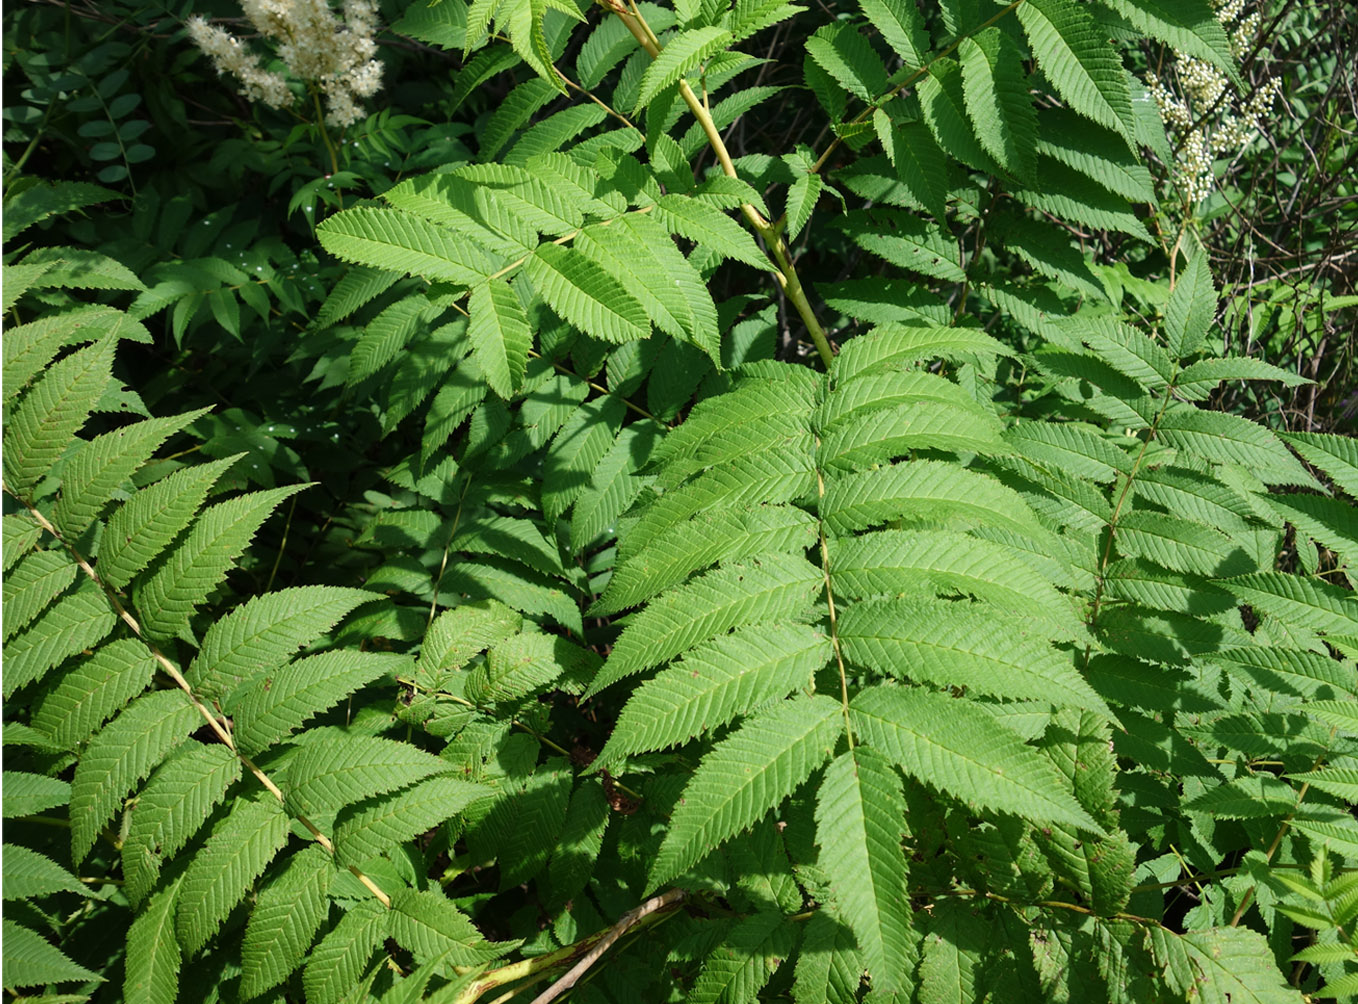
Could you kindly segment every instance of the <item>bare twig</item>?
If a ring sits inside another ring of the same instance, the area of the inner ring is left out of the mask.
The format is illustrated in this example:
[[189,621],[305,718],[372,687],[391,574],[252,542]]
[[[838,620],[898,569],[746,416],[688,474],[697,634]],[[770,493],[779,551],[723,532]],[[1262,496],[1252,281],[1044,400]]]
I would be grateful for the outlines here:
[[686,895],[683,890],[675,888],[648,900],[622,916],[575,965],[533,1000],[530,1004],[548,1004],[567,991],[606,953],[609,948],[631,928],[648,916],[678,904]]

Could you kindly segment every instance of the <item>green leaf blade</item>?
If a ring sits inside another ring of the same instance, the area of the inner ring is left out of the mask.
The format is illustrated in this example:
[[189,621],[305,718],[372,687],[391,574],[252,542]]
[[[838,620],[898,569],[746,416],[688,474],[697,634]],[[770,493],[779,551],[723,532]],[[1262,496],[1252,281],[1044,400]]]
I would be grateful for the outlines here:
[[573,249],[555,244],[543,244],[525,263],[524,267],[536,290],[559,316],[593,336],[608,342],[619,343],[644,338],[649,333],[650,323],[643,306],[612,276],[593,260]]
[[816,811],[817,837],[840,914],[855,933],[875,991],[899,992],[908,989],[916,955],[911,928],[906,858],[902,849],[906,808],[899,776],[889,763],[872,748],[858,748],[839,755],[826,770],[817,797]]
[[861,692],[851,703],[850,716],[854,732],[911,776],[979,806],[1040,821],[1064,822],[1096,833],[1102,830],[1063,787],[1059,776],[1047,761],[984,711],[948,696],[880,685]]
[[828,758],[844,727],[839,702],[823,696],[787,700],[752,718],[705,757],[686,788],[646,882],[650,891],[688,869],[716,846],[758,820],[788,796]]

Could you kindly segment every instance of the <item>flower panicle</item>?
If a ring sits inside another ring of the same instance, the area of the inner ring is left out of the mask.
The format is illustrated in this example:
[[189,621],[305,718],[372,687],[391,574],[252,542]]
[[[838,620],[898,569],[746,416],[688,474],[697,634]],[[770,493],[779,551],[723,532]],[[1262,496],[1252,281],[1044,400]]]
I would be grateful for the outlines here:
[[[1212,63],[1176,51],[1169,81],[1151,72],[1146,82],[1162,121],[1176,141],[1178,153],[1172,169],[1188,203],[1195,205],[1210,195],[1215,186],[1214,159],[1238,152],[1256,136],[1281,93],[1281,82],[1274,76],[1245,102],[1239,101],[1225,75]],[[1246,11],[1246,0],[1212,0],[1217,19],[1226,30],[1234,58],[1243,59],[1257,35],[1262,21],[1257,10]]]
[[[336,16],[326,0],[241,0],[242,11],[256,32],[273,44],[290,77],[315,87],[326,96],[326,122],[342,129],[364,117],[359,101],[376,94],[382,86],[382,66],[376,57],[377,6],[374,0],[344,0],[341,18]],[[236,77],[247,100],[262,102],[272,108],[289,108],[295,99],[287,76],[262,68],[259,58],[241,39],[195,15],[186,23],[192,41],[210,58],[219,74]]]

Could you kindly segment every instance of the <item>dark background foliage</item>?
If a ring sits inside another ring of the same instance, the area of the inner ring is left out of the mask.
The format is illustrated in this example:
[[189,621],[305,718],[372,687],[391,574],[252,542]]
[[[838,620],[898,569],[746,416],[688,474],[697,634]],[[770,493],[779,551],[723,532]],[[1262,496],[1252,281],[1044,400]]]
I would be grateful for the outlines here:
[[[44,222],[6,249],[92,248],[128,266],[150,289],[136,295],[97,283],[41,292],[24,306],[37,311],[100,301],[128,307],[154,334],[151,344],[123,343],[116,367],[123,413],[98,414],[90,431],[119,428],[129,415],[212,408],[175,441],[169,463],[244,455],[220,487],[262,489],[311,480],[315,487],[286,501],[200,618],[204,625],[243,600],[281,587],[318,583],[376,588],[399,600],[346,622],[342,640],[400,652],[421,636],[438,602],[451,541],[406,535],[391,513],[427,505],[406,462],[422,450],[427,383],[414,362],[408,380],[349,379],[350,353],[363,328],[425,281],[403,277],[352,312],[326,314],[360,273],[322,250],[315,227],[339,210],[365,204],[408,177],[473,157],[490,120],[531,72],[525,65],[431,46],[403,28],[404,3],[387,2],[378,43],[386,81],[364,120],[334,136],[334,155],[313,120],[246,102],[191,44],[182,25],[196,13],[243,34],[250,30],[234,4],[191,1],[177,6],[88,1],[7,4],[4,14],[4,170],[8,197],[48,182],[96,182],[119,199]],[[1178,220],[1209,256],[1225,306],[1226,348],[1314,380],[1296,388],[1233,381],[1213,393],[1214,406],[1280,430],[1353,434],[1358,413],[1353,332],[1358,315],[1358,116],[1358,37],[1348,3],[1284,1],[1268,9],[1241,73],[1251,91],[1279,78],[1284,102],[1252,144],[1219,170],[1219,190]],[[803,52],[814,29],[859,10],[845,0],[832,0],[760,34],[746,48],[767,61],[743,85],[787,88],[724,133],[731,154],[777,199],[794,175],[770,151],[823,150],[830,138],[821,109],[803,85]],[[511,418],[491,410],[455,444],[468,476],[451,482],[433,507],[445,517],[481,508],[526,515],[541,472],[543,443],[502,438]],[[775,285],[753,286],[748,267],[713,263],[710,284],[734,361],[810,358],[797,313]],[[533,938],[542,952],[551,946],[536,889],[467,869],[446,833],[422,849],[426,870],[448,876],[448,892],[471,911],[489,939]],[[676,342],[647,380],[626,384],[626,425],[677,425],[697,402],[727,387],[691,347]],[[936,285],[952,318],[970,310],[984,330],[1007,344],[1027,349],[1032,333],[973,294],[972,284],[1028,276],[1030,271],[1014,253],[987,246],[982,213],[957,230],[958,242],[982,260],[965,282]],[[828,196],[820,202],[817,230],[792,242],[799,270],[812,284],[832,286],[850,277],[885,280],[889,271],[832,224],[845,211]],[[578,689],[541,695],[553,763],[585,762],[604,746],[623,700],[606,696],[582,706]],[[1077,235],[1125,292],[1124,307],[1150,320],[1163,304],[1142,293],[1169,266],[1162,251],[1102,230]],[[536,379],[604,380],[604,353],[561,333],[529,366]],[[86,917],[73,927],[87,965],[117,957],[123,933]],[[1051,407],[1014,363],[998,370],[999,397],[1038,416]],[[566,571],[585,587],[614,562],[607,537]],[[837,347],[861,333],[862,323],[823,304],[818,317]],[[590,654],[606,655],[619,627],[606,617],[587,621]],[[1190,885],[1163,894],[1171,924],[1203,903]],[[1158,44],[1142,43],[1128,58],[1137,69],[1161,67],[1167,56]],[[672,960],[678,966],[703,956],[703,935],[690,934]],[[646,847],[621,841],[610,848],[644,873]],[[622,887],[598,894],[612,916],[635,904]],[[634,792],[607,787],[613,810],[635,812]],[[678,782],[652,786],[652,803],[666,806],[679,796]],[[1172,165],[1150,164],[1162,192],[1172,193]],[[431,334],[410,344],[411,359],[441,349]],[[543,105],[539,118],[579,100],[567,94]],[[623,988],[630,961],[615,962]],[[571,65],[579,42],[560,61]]]

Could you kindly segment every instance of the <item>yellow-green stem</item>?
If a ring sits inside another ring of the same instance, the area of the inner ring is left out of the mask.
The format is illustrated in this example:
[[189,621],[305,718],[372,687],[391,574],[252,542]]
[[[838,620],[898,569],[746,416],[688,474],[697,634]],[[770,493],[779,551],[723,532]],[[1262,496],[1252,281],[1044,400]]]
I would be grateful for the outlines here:
[[[230,732],[212,711],[200,700],[183,674],[145,633],[140,623],[122,603],[116,592],[105,584],[90,563],[64,539],[53,524],[38,510],[0,483],[0,491],[8,492],[25,507],[32,518],[68,551],[78,566],[104,594],[116,614],[147,647],[155,661],[184,693],[218,738],[240,761],[243,766],[280,802],[285,802],[284,792],[249,757],[237,747]],[[371,878],[351,864],[348,870],[386,907],[391,907],[391,899]],[[332,857],[336,851],[331,840],[304,815],[293,815]]]
[[337,174],[339,170],[337,152],[329,136],[325,125],[323,109],[320,100],[319,89],[313,85],[310,89],[316,116],[316,125],[319,130],[331,164],[331,175]]
[[[816,317],[778,227],[770,221],[753,205],[746,203],[740,206],[741,213],[764,242],[777,268],[781,287],[802,320],[824,365],[828,368],[834,356],[828,337]],[[700,126],[724,173],[730,178],[738,178],[738,171],[707,107],[685,79],[678,83],[680,96]],[[658,39],[634,4],[628,10],[612,3],[605,3],[623,22],[644,50],[654,59],[661,53]]]
[[[563,982],[575,974],[576,979],[624,934],[652,925],[669,916],[685,898],[685,893],[678,889],[673,889],[653,898],[622,917],[611,927],[550,953],[525,959],[513,964],[488,971],[454,998],[454,1004],[473,1004],[490,991],[524,980],[537,981],[542,973],[574,964],[571,970],[563,978]],[[560,993],[569,987],[562,987]]]

